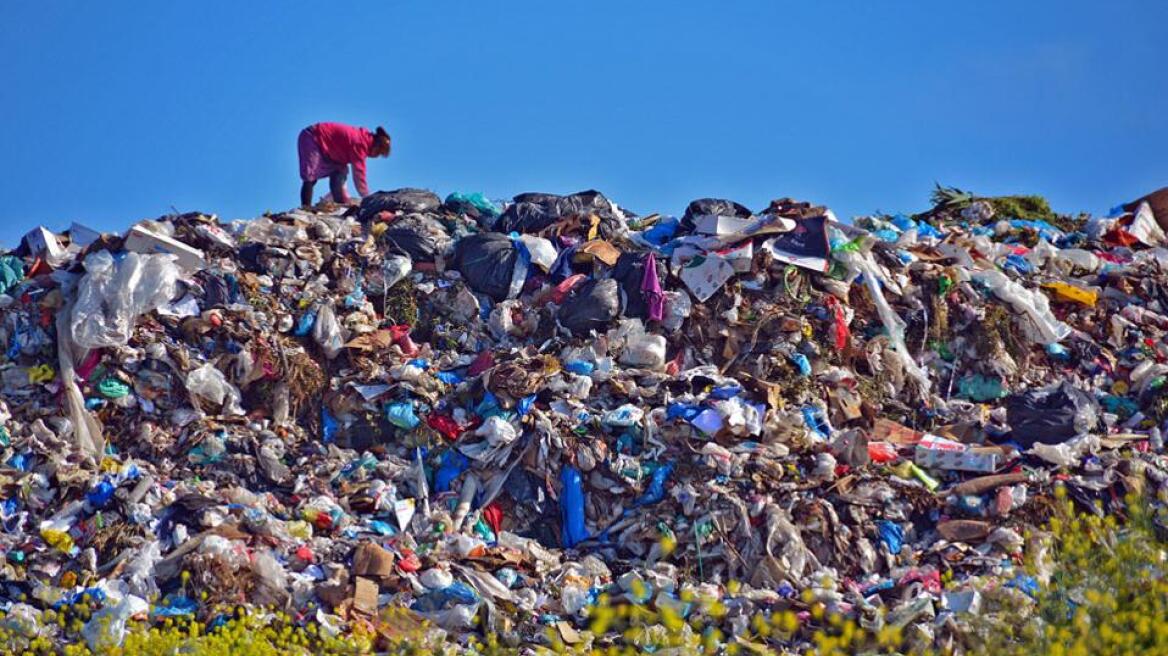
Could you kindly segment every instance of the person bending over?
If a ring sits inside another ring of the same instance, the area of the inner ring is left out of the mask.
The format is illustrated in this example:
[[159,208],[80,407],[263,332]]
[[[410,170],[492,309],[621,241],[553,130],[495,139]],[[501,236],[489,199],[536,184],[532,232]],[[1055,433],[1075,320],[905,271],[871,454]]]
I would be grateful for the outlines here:
[[351,165],[358,198],[369,194],[366,176],[366,158],[371,157],[388,157],[391,149],[391,137],[382,126],[371,132],[367,129],[337,123],[323,122],[309,126],[300,132],[298,140],[300,171],[302,182],[300,197],[302,207],[312,206],[313,189],[317,180],[328,177],[332,198],[335,202],[346,204],[351,201],[345,188],[348,169]]

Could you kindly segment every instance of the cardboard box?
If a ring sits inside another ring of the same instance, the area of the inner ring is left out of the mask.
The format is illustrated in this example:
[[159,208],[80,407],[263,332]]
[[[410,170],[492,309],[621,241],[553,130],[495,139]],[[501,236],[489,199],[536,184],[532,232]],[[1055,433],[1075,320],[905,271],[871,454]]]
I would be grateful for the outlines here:
[[871,436],[872,440],[889,442],[900,445],[915,445],[924,438],[926,434],[914,430],[889,419],[881,418],[875,420]]
[[703,303],[716,293],[735,273],[733,266],[726,260],[713,254],[693,258],[681,271],[679,276],[700,303]]
[[205,268],[206,264],[202,251],[172,238],[156,234],[139,226],[134,226],[129,232],[125,241],[125,248],[129,251],[144,254],[171,254],[176,256],[179,267],[191,273]]
[[25,242],[28,246],[32,255],[37,256],[44,254],[51,258],[56,258],[63,257],[66,252],[56,235],[43,226],[40,226],[26,233],[24,237]]
[[920,467],[950,470],[977,472],[993,472],[998,468],[1001,451],[995,448],[982,449],[965,445],[958,442],[933,435],[927,435],[915,446],[914,461]]
[[71,243],[81,247],[84,247],[96,241],[102,237],[102,233],[98,231],[78,223],[73,222],[69,230]]
[[744,218],[716,215],[704,215],[694,218],[696,232],[702,234],[723,236],[737,234],[747,229],[757,222],[756,217]]

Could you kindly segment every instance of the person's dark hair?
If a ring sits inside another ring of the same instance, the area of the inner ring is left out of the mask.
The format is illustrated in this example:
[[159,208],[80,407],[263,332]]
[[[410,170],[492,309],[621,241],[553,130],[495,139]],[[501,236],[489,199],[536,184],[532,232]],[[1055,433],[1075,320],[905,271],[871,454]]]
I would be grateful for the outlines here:
[[390,136],[384,128],[379,125],[375,130],[374,137],[381,139],[389,140]]

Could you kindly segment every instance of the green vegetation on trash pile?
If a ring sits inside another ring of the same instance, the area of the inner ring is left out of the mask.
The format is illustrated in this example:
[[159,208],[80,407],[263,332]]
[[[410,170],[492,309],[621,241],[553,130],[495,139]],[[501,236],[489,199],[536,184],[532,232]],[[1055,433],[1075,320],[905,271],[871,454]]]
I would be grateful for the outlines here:
[[972,192],[953,187],[946,187],[936,183],[930,198],[933,208],[917,217],[937,219],[946,222],[962,220],[959,213],[977,201],[983,201],[993,208],[993,220],[1008,219],[1018,219],[1034,221],[1044,221],[1064,231],[1074,231],[1080,229],[1083,223],[1083,218],[1057,214],[1042,195],[979,196]]
[[[1129,495],[1126,520],[1099,505],[1087,512],[1066,497],[1061,486],[1056,488],[1057,510],[1045,529],[1028,534],[1027,562],[1019,564],[1011,583],[958,581],[949,571],[941,575],[944,592],[977,591],[980,604],[947,618],[941,615],[933,625],[948,624],[944,640],[913,625],[921,613],[862,603],[846,616],[819,600],[811,589],[775,605],[770,611],[745,618],[731,618],[738,586],[731,581],[722,600],[700,598],[688,591],[667,600],[636,581],[627,597],[599,596],[581,630],[565,620],[551,621],[535,646],[508,645],[494,636],[462,643],[443,641],[441,631],[402,608],[385,609],[376,623],[360,624],[349,634],[334,637],[315,624],[299,625],[284,613],[236,611],[233,619],[213,629],[193,618],[130,622],[123,645],[92,652],[81,638],[82,628],[94,610],[86,603],[57,612],[45,611],[34,624],[11,616],[0,619],[0,644],[7,653],[84,655],[215,654],[297,654],[434,653],[517,654],[526,649],[548,654],[881,654],[1065,654],[1168,654],[1168,579],[1165,568],[1168,554],[1159,532],[1165,518],[1152,511],[1147,499]],[[44,626],[54,626],[69,639],[52,638]]]

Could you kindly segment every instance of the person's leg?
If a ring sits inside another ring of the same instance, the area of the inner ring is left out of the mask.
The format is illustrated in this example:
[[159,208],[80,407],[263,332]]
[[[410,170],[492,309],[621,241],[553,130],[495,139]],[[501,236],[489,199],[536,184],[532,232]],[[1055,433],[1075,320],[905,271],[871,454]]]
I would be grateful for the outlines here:
[[300,197],[302,206],[307,207],[312,206],[312,197],[315,181],[325,175],[323,171],[325,164],[323,156],[316,142],[311,130],[306,128],[300,132],[298,139],[299,166],[302,183]]
[[329,176],[330,188],[334,202],[342,204],[346,203],[350,200],[345,187],[347,179],[347,166],[341,166]]

